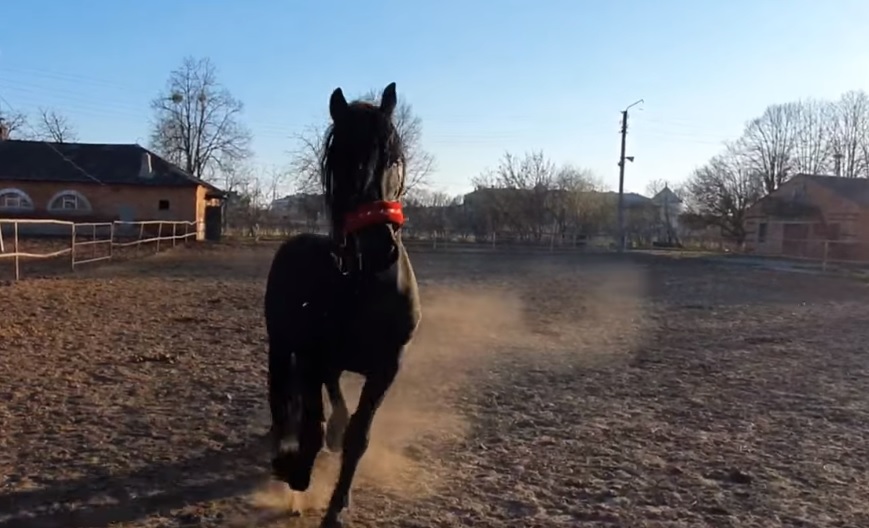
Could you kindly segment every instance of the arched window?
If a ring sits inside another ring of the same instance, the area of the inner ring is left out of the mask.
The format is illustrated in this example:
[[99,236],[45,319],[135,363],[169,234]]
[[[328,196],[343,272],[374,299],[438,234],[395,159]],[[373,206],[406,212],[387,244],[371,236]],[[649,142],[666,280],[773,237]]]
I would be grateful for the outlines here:
[[32,199],[23,191],[13,188],[8,188],[4,189],[0,189],[0,211],[30,211],[34,208]]
[[74,190],[64,190],[54,195],[48,203],[48,210],[53,211],[78,212],[87,212],[91,210],[91,205],[87,199],[80,193]]

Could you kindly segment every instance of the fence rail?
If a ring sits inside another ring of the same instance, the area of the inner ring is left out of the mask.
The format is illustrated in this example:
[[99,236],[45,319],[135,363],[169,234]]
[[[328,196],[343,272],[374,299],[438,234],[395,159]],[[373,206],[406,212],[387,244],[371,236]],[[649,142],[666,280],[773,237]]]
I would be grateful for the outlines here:
[[749,242],[746,250],[747,254],[763,257],[781,258],[814,262],[818,263],[823,271],[832,266],[861,267],[869,266],[869,243],[854,239],[834,240],[815,238],[774,238],[764,240],[760,242],[755,241]]
[[[201,223],[188,221],[147,221],[79,222],[45,219],[0,219],[0,260],[9,259],[13,264],[15,281],[21,278],[21,262],[27,260],[45,260],[56,259],[69,255],[68,263],[71,270],[81,265],[114,259],[118,249],[134,248],[137,257],[143,245],[154,244],[155,253],[161,251],[161,242],[170,243],[174,247],[180,241],[186,242],[196,237]],[[39,252],[22,248],[25,241],[44,250]],[[28,227],[43,226],[42,230],[23,234],[22,229]],[[54,227],[46,233],[45,226]],[[41,243],[34,244],[34,240]]]

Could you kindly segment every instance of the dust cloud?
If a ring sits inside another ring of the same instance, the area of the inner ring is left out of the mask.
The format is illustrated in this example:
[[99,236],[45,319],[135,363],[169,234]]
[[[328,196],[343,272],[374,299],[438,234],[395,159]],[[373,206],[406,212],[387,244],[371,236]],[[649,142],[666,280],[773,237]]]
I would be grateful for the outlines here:
[[[421,498],[437,492],[445,482],[447,474],[442,462],[419,447],[422,442],[428,445],[443,445],[461,440],[470,426],[455,405],[470,374],[485,367],[503,343],[514,342],[526,334],[520,297],[506,289],[433,286],[423,287],[423,318],[415,338],[409,348],[399,376],[375,418],[369,448],[362,460],[354,484],[354,489],[371,489],[404,499]],[[281,483],[269,483],[251,496],[251,504],[258,509],[307,511],[326,508],[337,474],[340,456],[323,452],[317,460],[310,490],[303,493],[294,493]],[[362,378],[345,374],[342,381],[351,411],[357,401]]]

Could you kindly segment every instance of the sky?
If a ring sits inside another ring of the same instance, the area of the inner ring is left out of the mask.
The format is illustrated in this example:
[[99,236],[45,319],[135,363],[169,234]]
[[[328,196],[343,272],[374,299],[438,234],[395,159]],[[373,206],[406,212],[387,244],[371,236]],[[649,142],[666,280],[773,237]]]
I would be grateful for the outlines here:
[[869,2],[862,0],[727,0],[405,0],[329,1],[204,0],[129,2],[94,0],[66,1],[5,2],[0,45],[0,110],[35,113],[40,106],[55,109],[69,117],[83,142],[148,143],[150,127],[149,102],[164,88],[169,73],[187,56],[210,58],[217,67],[220,81],[245,104],[243,120],[252,131],[256,165],[263,168],[287,166],[295,134],[328,118],[328,98],[335,86],[352,96],[396,82],[399,93],[423,120],[423,145],[437,159],[432,187],[453,194],[470,191],[470,179],[495,166],[506,151],[520,155],[540,149],[557,164],[568,163],[592,170],[608,188],[618,189],[619,112],[639,98],[645,102],[630,109],[627,154],[636,160],[626,167],[625,190],[644,193],[650,180],[679,182],[740,133],[746,121],[760,114],[767,105],[809,97],[834,99],[847,90],[869,89]]

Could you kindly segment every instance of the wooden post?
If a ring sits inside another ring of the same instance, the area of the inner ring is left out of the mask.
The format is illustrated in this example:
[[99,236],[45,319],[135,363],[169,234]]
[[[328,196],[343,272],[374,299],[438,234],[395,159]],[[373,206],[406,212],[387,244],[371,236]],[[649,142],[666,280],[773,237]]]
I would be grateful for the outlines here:
[[15,256],[13,257],[14,261],[14,272],[15,280],[18,281],[20,277],[20,266],[18,252],[19,254],[19,245],[18,226],[18,222],[13,222],[13,251]]
[[827,267],[827,263],[829,251],[829,241],[824,239],[823,250],[822,267],[822,271],[826,271]]
[[141,244],[144,237],[144,231],[145,225],[143,221],[141,224],[140,222],[140,231],[138,236],[138,240],[136,246],[136,257],[138,257],[140,252]]
[[176,245],[176,241],[177,223],[173,222],[172,227],[173,227],[172,232],[172,247],[174,248]]
[[113,260],[114,233],[114,230],[115,222],[113,221],[110,225],[109,248],[109,260]]
[[92,226],[92,258],[96,258],[97,256],[97,243],[96,245],[97,237],[97,229],[96,224],[95,222]]
[[160,249],[160,243],[162,235],[162,222],[158,222],[158,231],[156,243],[156,252],[159,253]]
[[75,256],[76,234],[76,224],[72,222],[71,227],[71,235],[70,252],[71,258],[70,256],[71,268],[74,272],[75,268]]

